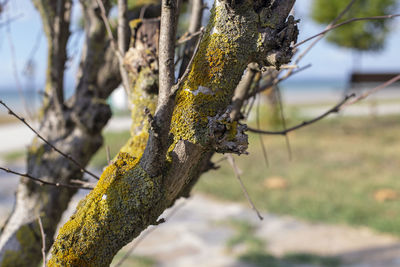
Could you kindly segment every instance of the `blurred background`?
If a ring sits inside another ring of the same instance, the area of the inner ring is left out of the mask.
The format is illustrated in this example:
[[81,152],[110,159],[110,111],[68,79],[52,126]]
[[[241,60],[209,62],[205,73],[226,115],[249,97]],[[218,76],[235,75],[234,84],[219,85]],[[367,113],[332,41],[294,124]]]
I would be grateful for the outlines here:
[[[260,221],[248,205],[234,171],[223,154],[214,158],[220,168],[206,173],[195,188],[194,196],[166,213],[167,223],[151,229],[140,244],[130,244],[117,256],[116,263],[131,247],[135,249],[123,266],[396,266],[400,266],[400,87],[397,83],[312,125],[282,136],[249,134],[249,155],[234,156],[240,175],[255,205],[262,213],[264,220]],[[328,110],[350,92],[361,93],[400,73],[400,18],[391,20],[352,24],[325,37],[298,63],[299,68],[312,64],[278,85],[282,98],[282,105],[271,100],[271,89],[257,98],[247,121],[250,127],[278,131],[313,118]],[[29,0],[2,1],[0,20],[0,99],[35,125],[34,116],[41,104],[41,95],[45,81],[47,47],[39,15]],[[31,132],[0,107],[0,166],[23,171],[25,149],[33,137]],[[322,31],[350,1],[297,0],[294,11],[295,17],[299,19],[300,41]],[[129,137],[130,120],[123,89],[117,89],[109,99],[114,115],[104,132],[105,144],[114,156]],[[79,25],[81,14],[78,1],[74,1],[72,37],[68,45],[69,57],[65,81],[67,96],[72,94],[84,35]],[[399,13],[397,1],[359,0],[345,18]],[[14,191],[18,183],[18,177],[0,172],[0,225],[4,222],[13,204]],[[98,174],[107,163],[106,150],[103,146],[92,160],[90,167]],[[84,196],[85,192],[81,192],[69,209],[71,214],[78,199]],[[308,46],[309,42],[299,46],[298,56]]]

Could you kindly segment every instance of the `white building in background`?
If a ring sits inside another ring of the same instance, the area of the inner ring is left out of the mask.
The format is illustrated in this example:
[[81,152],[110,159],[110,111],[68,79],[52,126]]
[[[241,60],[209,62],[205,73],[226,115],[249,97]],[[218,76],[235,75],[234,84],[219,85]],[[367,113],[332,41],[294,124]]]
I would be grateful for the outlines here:
[[125,110],[128,109],[128,102],[127,98],[126,93],[122,85],[121,84],[118,88],[113,91],[109,98],[110,104],[113,109],[121,110]]

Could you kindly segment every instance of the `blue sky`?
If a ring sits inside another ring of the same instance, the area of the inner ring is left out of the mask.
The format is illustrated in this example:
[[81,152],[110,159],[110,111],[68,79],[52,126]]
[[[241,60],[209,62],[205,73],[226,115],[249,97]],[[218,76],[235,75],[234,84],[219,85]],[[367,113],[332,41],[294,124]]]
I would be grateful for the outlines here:
[[[32,86],[38,88],[43,85],[46,68],[46,41],[44,35],[40,33],[42,28],[39,16],[32,4],[30,0],[10,0],[8,6],[8,10],[1,16],[0,21],[4,21],[9,17],[20,16],[10,24],[10,28],[9,35],[6,26],[0,27],[0,57],[1,61],[0,68],[0,90],[6,88],[15,87],[15,81],[13,73],[12,60],[12,55],[9,43],[10,37],[15,48],[16,60],[19,77],[23,86]],[[305,71],[294,76],[292,80],[319,79],[332,79],[345,80],[352,67],[353,56],[349,50],[338,48],[322,40],[302,61],[300,65],[305,65],[311,63],[312,67]],[[364,54],[361,59],[361,64],[360,69],[364,71],[387,71],[400,72],[400,53],[398,48],[400,47],[400,18],[393,20],[393,31],[390,36],[384,51],[379,53]],[[324,27],[314,24],[308,16],[310,4],[311,0],[297,0],[296,7],[296,17],[301,19],[299,41],[322,30]],[[73,59],[69,62],[66,77],[67,86],[71,86],[74,84],[75,74],[79,57],[79,50],[72,49],[77,42],[81,43],[83,38],[82,34],[74,33],[69,45],[69,52]],[[36,42],[36,41],[41,34],[39,48],[35,50],[34,57],[36,65],[35,72],[36,72],[35,79],[28,79],[21,74]],[[79,7],[73,11],[73,15],[75,22],[79,15]],[[71,32],[76,32],[73,26]]]

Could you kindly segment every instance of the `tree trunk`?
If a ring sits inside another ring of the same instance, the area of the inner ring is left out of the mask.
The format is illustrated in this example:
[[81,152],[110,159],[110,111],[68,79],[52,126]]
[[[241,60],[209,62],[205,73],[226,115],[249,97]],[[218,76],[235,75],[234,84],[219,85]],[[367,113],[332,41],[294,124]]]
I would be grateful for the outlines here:
[[[244,133],[246,126],[231,120],[229,106],[235,89],[248,63],[255,62],[260,64],[278,66],[288,62],[292,55],[290,44],[296,40],[297,32],[293,19],[286,20],[294,1],[277,0],[270,6],[262,2],[236,1],[227,2],[216,1],[205,33],[188,75],[183,81],[177,93],[171,125],[171,144],[166,155],[163,155],[165,162],[150,162],[151,158],[132,153],[129,148],[125,148],[104,171],[96,187],[78,206],[76,212],[61,229],[53,246],[49,266],[108,266],[117,252],[150,225],[160,223],[156,220],[166,208],[172,205],[177,198],[188,193],[202,171],[208,167],[209,157],[215,151],[225,153],[244,153],[247,147],[247,137]],[[161,175],[153,176],[147,171],[153,166],[157,168],[157,163],[166,166]],[[155,133],[150,127],[150,136]],[[146,146],[143,138],[142,148]],[[147,146],[152,147],[149,140]]]
[[[69,34],[69,25],[70,1],[34,1],[41,15],[49,46],[48,65],[49,70],[46,85],[46,93],[48,98],[42,111],[39,133],[56,147],[66,154],[71,156],[84,167],[102,144],[101,132],[111,115],[110,109],[105,100],[112,91],[120,82],[118,67],[118,63],[106,37],[104,25],[97,10],[96,0],[82,1],[85,23],[86,41],[82,56],[75,95],[66,104],[63,99],[63,78],[66,59],[66,46]],[[39,185],[31,180],[22,177],[16,193],[16,202],[13,211],[1,232],[0,243],[0,266],[37,266],[41,259],[41,236],[37,220],[39,215],[42,219],[43,225],[46,235],[46,251],[50,248],[57,225],[72,196],[76,193],[75,189]],[[28,149],[27,166],[27,172],[31,175],[48,181],[69,184],[71,179],[82,179],[81,168],[72,163],[43,143],[36,138]]]

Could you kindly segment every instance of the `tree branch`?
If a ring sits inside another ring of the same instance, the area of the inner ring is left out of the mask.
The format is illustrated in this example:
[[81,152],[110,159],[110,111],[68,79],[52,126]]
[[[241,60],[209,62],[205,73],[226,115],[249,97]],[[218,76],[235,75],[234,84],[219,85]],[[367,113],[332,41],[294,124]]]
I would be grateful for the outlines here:
[[251,86],[256,75],[256,74],[260,72],[260,71],[257,64],[255,63],[250,63],[247,68],[247,70],[243,76],[241,80],[235,90],[235,94],[232,100],[232,109],[230,115],[231,120],[236,120],[240,119],[240,110],[243,104],[243,103],[247,98],[248,93],[251,88]]
[[324,118],[330,114],[333,113],[337,113],[344,104],[349,101],[349,99],[355,96],[355,94],[350,94],[352,95],[347,96],[337,104],[333,107],[324,113],[317,117],[311,120],[305,121],[295,126],[286,129],[282,131],[268,131],[257,129],[253,129],[255,128],[247,127],[248,131],[260,134],[275,135],[286,135],[290,132],[304,127],[314,123]]
[[164,160],[169,144],[168,139],[171,121],[174,105],[174,97],[171,96],[171,91],[175,81],[174,64],[175,46],[176,34],[178,19],[178,0],[162,0],[161,11],[160,29],[159,50],[159,90],[157,108],[154,117],[154,126],[150,133],[146,148],[143,154],[141,164],[145,171],[153,177],[160,175],[160,172],[164,166]]
[[376,20],[389,19],[394,18],[400,16],[400,14],[391,14],[393,15],[378,16],[366,17],[358,18],[354,18],[350,19],[338,24],[333,25],[329,28],[304,40],[294,45],[294,48],[296,48],[301,45],[311,40],[332,30],[347,24],[358,21],[369,20]]
[[47,140],[43,137],[34,129],[32,127],[29,123],[27,123],[25,119],[19,116],[1,100],[0,99],[0,104],[4,106],[8,111],[8,113],[16,118],[24,124],[39,138],[54,150],[67,159],[80,168],[81,172],[84,172],[88,174],[94,178],[98,180],[100,178],[97,176],[93,173],[85,169],[82,165],[69,155],[68,155],[64,153],[53,145]]
[[366,98],[370,95],[375,93],[383,89],[400,80],[400,74],[396,76],[382,84],[363,93],[355,98],[351,101],[348,102],[344,105],[340,107],[342,108],[354,104]]
[[[70,0],[33,0],[34,3],[41,15],[43,23],[43,27],[46,34],[48,44],[49,56],[48,54],[49,63],[46,81],[46,87],[45,91],[52,101],[59,113],[61,113],[64,105],[64,72],[67,59],[67,45],[70,35],[69,27],[71,15],[72,1]],[[46,106],[52,102],[46,101],[44,106]]]
[[40,229],[40,231],[42,239],[42,261],[43,267],[46,267],[47,262],[46,259],[46,237],[44,232],[43,225],[39,214],[38,218],[38,222]]
[[233,156],[231,154],[227,154],[227,159],[229,163],[233,169],[236,177],[238,180],[244,195],[248,201],[251,207],[256,213],[259,219],[262,220],[263,220],[263,218],[251,199],[245,186],[244,185],[239,173],[239,171],[235,163]]
[[190,38],[186,44],[183,53],[182,63],[181,64],[179,73],[179,77],[182,77],[186,69],[189,64],[190,60],[193,56],[194,49],[197,42],[197,34],[201,28],[201,24],[203,15],[204,5],[203,0],[192,0],[192,5],[191,14],[188,31],[189,36],[185,39]]
[[59,187],[64,187],[78,189],[86,189],[91,190],[94,188],[92,187],[85,186],[71,185],[72,184],[55,183],[46,181],[32,176],[27,173],[20,173],[12,170],[8,168],[5,168],[0,166],[0,169],[6,172],[28,178],[43,185],[47,185]]
[[[118,0],[118,49],[120,54],[124,55],[128,49],[128,34],[129,30],[128,30],[127,7],[127,0]],[[123,60],[119,60],[119,67],[123,85],[126,91],[130,91],[130,85],[127,72],[124,66],[124,64]]]
[[[346,14],[357,0],[351,0],[351,1],[339,14],[325,29],[325,30],[329,30]],[[298,56],[295,61],[295,64],[298,64],[303,57],[325,36],[325,34],[326,33],[322,34],[315,40]]]

